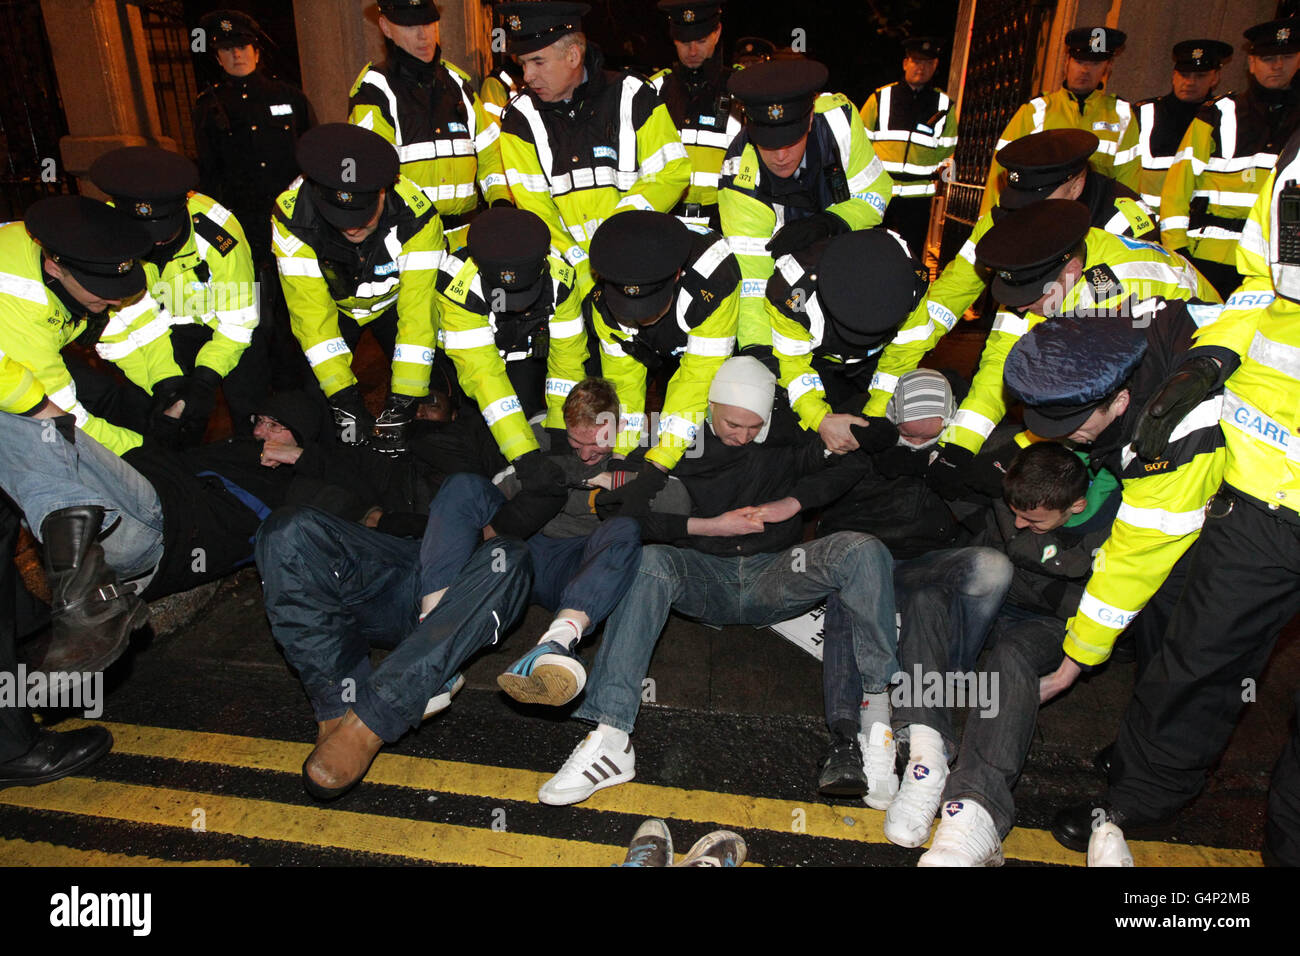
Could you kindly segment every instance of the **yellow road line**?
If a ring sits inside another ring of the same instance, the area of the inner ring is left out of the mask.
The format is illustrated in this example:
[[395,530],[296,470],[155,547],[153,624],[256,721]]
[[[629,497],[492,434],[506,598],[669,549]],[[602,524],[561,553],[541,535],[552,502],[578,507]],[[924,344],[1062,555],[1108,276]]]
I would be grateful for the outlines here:
[[489,866],[603,866],[622,861],[626,848],[539,836],[345,811],[286,805],[268,801],[79,778],[68,778],[38,787],[0,791],[0,804],[190,830],[194,810],[203,809],[206,832],[396,856],[438,863]]
[[0,866],[71,867],[93,867],[97,866],[116,867],[169,867],[188,866],[211,867],[241,867],[247,865],[234,860],[172,861],[151,857],[95,850],[87,850],[58,845],[50,843],[0,838]]
[[[865,807],[834,807],[812,801],[801,802],[658,786],[633,782],[597,792],[580,806],[585,809],[713,823],[730,828],[751,828],[876,844],[887,844],[883,831],[884,813]],[[186,731],[140,725],[103,723],[115,736],[114,752],[152,757],[193,761],[298,774],[313,745],[271,739]],[[538,789],[550,774],[501,767],[381,753],[366,776],[368,782],[491,799],[534,803]],[[1258,852],[1131,840],[1129,845],[1139,866],[1261,866]],[[1085,855],[1062,848],[1048,831],[1016,828],[1003,843],[1006,857],[1029,862],[1083,865]]]

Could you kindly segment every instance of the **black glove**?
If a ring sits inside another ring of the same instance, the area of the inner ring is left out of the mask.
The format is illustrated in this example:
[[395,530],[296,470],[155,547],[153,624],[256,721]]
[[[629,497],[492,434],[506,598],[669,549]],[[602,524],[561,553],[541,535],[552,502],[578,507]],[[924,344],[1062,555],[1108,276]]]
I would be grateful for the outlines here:
[[353,384],[335,393],[328,400],[332,410],[335,424],[341,441],[347,444],[369,444],[373,436],[375,420],[366,409],[358,386]]
[[850,425],[850,431],[859,444],[859,452],[868,455],[873,455],[895,446],[898,440],[899,433],[895,424],[884,417],[870,417],[868,426]]
[[181,418],[176,418],[166,415],[165,411],[178,401],[184,398],[187,391],[187,382],[184,376],[175,376],[156,383],[153,388],[153,402],[150,414],[148,435],[165,447],[174,450],[180,449],[182,441]]
[[539,449],[534,449],[517,458],[513,464],[524,493],[546,495],[562,495],[566,493],[566,479],[559,466]]
[[820,212],[811,216],[798,219],[785,224],[772,238],[765,247],[774,259],[805,248],[820,240],[850,231],[850,226],[831,212]]
[[1172,432],[1188,413],[1202,402],[1218,381],[1221,369],[1214,359],[1202,355],[1188,358],[1161,386],[1142,411],[1136,427],[1134,446],[1140,458],[1146,461],[1155,461],[1164,455]]
[[518,494],[503,505],[492,518],[490,525],[498,534],[522,539],[526,539],[538,533],[563,507],[563,496],[543,496]]
[[197,366],[192,374],[185,379],[186,386],[182,396],[185,406],[180,419],[181,440],[184,445],[194,446],[201,443],[216,402],[216,391],[222,381],[220,376],[209,367]]
[[400,394],[390,394],[384,410],[376,421],[374,428],[374,449],[393,458],[406,451],[407,428],[414,418],[418,399]]
[[617,490],[622,503],[621,513],[633,517],[649,515],[652,500],[666,486],[668,474],[653,464],[647,461],[642,463],[637,477]]
[[926,474],[926,480],[929,487],[945,500],[958,500],[968,494],[970,490],[967,477],[967,471],[974,458],[974,453],[958,445],[948,445],[941,448],[939,454],[931,463]]
[[1003,495],[1003,480],[1018,446],[1013,444],[1002,449],[1000,453],[982,453],[974,458],[969,467],[964,470],[964,476],[969,489],[989,499],[1000,499]]

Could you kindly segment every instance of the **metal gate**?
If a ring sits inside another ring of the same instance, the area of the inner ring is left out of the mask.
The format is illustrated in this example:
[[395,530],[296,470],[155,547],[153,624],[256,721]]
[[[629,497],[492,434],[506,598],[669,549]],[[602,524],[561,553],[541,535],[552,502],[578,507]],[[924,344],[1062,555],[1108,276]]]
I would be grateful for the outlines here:
[[59,158],[59,141],[68,131],[39,0],[0,0],[0,37],[22,37],[24,41],[6,44],[5,54],[0,60],[0,222],[21,218],[26,208],[38,199],[55,194],[77,191],[75,179],[63,171]]
[[1036,61],[1043,31],[1049,26],[1056,0],[978,0],[972,29],[970,50],[964,82],[958,144],[955,154],[956,180],[948,184],[946,211],[941,248],[941,262],[946,263],[954,257],[975,224],[998,138],[1020,105],[1032,97]]
[[150,79],[154,92],[162,134],[174,140],[186,155],[196,159],[197,152],[192,119],[197,90],[190,44],[190,34],[185,23],[183,5],[179,0],[135,0],[134,5],[140,9],[142,27],[147,45],[151,75]]

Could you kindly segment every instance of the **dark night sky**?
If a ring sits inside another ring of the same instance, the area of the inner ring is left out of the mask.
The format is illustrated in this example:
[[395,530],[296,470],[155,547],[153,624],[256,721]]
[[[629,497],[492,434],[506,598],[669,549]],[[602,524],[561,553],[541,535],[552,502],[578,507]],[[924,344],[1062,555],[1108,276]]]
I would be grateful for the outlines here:
[[[827,64],[831,72],[830,89],[847,94],[859,106],[875,87],[899,78],[902,51],[897,39],[908,34],[938,35],[950,41],[954,27],[958,0],[805,0],[801,3],[770,0],[732,0],[724,9],[723,45],[727,52],[740,36],[763,36],[780,46],[789,45],[796,29],[804,30],[808,55]],[[655,9],[654,0],[588,0],[593,9],[586,19],[588,36],[604,50],[610,66],[660,67],[670,63],[674,55],[663,16]],[[245,10],[255,16],[284,52],[273,57],[273,71],[293,82],[299,82],[291,0],[185,0],[186,19],[193,24],[203,12],[221,7]],[[936,76],[942,82],[948,67],[945,57]],[[200,89],[209,77],[204,73],[199,76]],[[213,65],[203,60],[203,70]]]

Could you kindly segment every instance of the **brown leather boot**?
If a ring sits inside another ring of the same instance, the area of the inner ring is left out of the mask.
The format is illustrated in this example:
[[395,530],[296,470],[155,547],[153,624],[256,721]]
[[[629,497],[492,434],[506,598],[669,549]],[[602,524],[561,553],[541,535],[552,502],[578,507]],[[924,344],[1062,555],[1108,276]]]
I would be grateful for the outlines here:
[[383,739],[374,734],[350,708],[340,722],[316,747],[303,766],[304,785],[310,794],[320,800],[333,800],[343,795],[361,781],[384,743]]
[[316,741],[317,748],[323,741],[342,721],[343,717],[341,716],[324,721],[318,721],[318,735]]
[[42,540],[45,568],[52,595],[52,633],[38,650],[31,666],[47,672],[101,672],[126,650],[132,632],[148,623],[148,608],[133,591],[121,587],[113,569],[107,564],[102,547],[96,540],[102,525],[105,509],[95,506],[80,506],[49,513],[42,523]]

